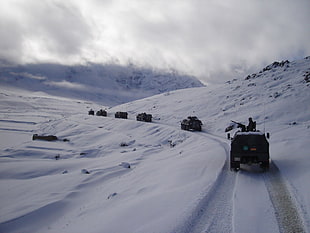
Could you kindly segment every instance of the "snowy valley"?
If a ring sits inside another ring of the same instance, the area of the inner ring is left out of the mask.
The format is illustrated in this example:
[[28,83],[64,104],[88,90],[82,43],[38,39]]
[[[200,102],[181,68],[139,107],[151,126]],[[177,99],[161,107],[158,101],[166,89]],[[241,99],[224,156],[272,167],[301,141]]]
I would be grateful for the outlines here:
[[[180,88],[167,89],[153,92],[145,87],[150,84],[139,84],[140,96],[131,89],[117,100],[113,91],[115,83],[106,85],[109,97],[100,90],[100,78],[90,82],[97,88],[94,93],[85,88],[86,82],[82,77],[69,81],[60,76],[56,82],[69,85],[50,88],[37,72],[26,71],[31,77],[13,81],[7,73],[1,71],[0,112],[0,181],[1,193],[0,232],[42,232],[137,233],[154,232],[158,233],[227,232],[243,233],[254,232],[310,232],[310,163],[309,156],[310,120],[309,89],[310,57],[298,61],[274,63],[258,72],[241,79],[235,79],[220,85],[206,86],[187,79],[179,82],[188,84]],[[239,172],[229,171],[230,142],[226,136],[225,129],[231,120],[246,123],[249,116],[257,122],[257,128],[264,132],[271,132],[270,147],[271,166],[269,172],[264,172],[257,166],[242,166]],[[188,116],[197,116],[203,123],[202,132],[181,131],[180,122]],[[136,115],[142,112],[153,114],[153,122],[148,123],[136,121]],[[58,136],[58,141],[32,140],[33,134]],[[87,115],[90,109],[98,110],[107,109],[108,117]],[[128,111],[128,119],[115,119],[113,114],[118,111]],[[176,77],[163,87],[176,86],[176,80],[184,80]],[[164,77],[161,83],[167,81]]]
[[78,65],[42,64],[14,65],[0,60],[0,84],[7,86],[17,87],[31,91],[43,91],[54,96],[59,96],[87,100],[99,103],[105,106],[112,106],[161,93],[174,90],[195,87],[200,87],[204,86],[199,80],[192,76],[181,74],[174,70],[154,70],[151,68],[143,68],[130,64],[125,66],[114,64],[107,64],[103,65],[94,63],[89,63]]

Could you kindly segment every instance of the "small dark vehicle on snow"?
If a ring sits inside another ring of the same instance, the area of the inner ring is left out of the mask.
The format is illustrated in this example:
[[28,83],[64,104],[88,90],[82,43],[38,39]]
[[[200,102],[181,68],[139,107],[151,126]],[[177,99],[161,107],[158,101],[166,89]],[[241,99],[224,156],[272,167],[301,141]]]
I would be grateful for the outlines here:
[[96,116],[107,116],[107,111],[100,109],[100,110],[96,112]]
[[201,131],[202,122],[195,116],[188,116],[188,118],[183,120],[182,120],[181,124],[181,128],[182,130],[186,130]]
[[[267,133],[267,138],[264,133],[257,131],[255,132],[237,132],[231,140],[230,163],[230,169],[237,171],[240,169],[240,164],[259,164],[261,168],[265,170],[269,170],[269,143],[267,139],[269,137],[269,133]],[[228,138],[230,139],[230,134],[228,134]]]
[[44,136],[44,135],[33,134],[32,140],[39,140],[50,141],[54,141],[58,140],[57,136],[51,135]]
[[88,115],[94,115],[94,110],[90,109],[88,113]]
[[136,120],[139,121],[152,122],[152,116],[151,114],[141,113],[136,116]]
[[115,114],[115,118],[120,118],[127,119],[128,117],[128,113],[126,112],[116,112]]

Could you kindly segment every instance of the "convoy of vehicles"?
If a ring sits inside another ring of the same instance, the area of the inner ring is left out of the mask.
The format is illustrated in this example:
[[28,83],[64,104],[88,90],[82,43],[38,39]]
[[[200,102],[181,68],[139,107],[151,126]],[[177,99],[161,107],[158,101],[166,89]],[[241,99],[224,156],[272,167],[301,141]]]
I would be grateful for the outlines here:
[[[269,133],[266,134],[256,130],[256,122],[252,122],[252,118],[249,118],[249,123],[248,127],[243,124],[237,122],[231,121],[235,124],[230,126],[225,129],[226,133],[227,132],[236,128],[242,129],[236,132],[232,138],[230,137],[230,133],[226,134],[231,141],[230,160],[230,169],[237,171],[240,169],[240,165],[243,164],[251,165],[252,164],[258,164],[262,169],[267,170],[269,169],[270,158],[269,153]],[[189,116],[181,121],[181,130],[198,131],[202,131],[202,122],[195,116]],[[136,121],[152,122],[152,114],[143,113],[139,113],[136,117]],[[119,118],[128,119],[128,113],[119,111],[115,113],[115,118]],[[107,116],[107,112],[101,109],[95,114],[98,116]],[[89,111],[89,115],[94,115],[94,111],[92,109]]]

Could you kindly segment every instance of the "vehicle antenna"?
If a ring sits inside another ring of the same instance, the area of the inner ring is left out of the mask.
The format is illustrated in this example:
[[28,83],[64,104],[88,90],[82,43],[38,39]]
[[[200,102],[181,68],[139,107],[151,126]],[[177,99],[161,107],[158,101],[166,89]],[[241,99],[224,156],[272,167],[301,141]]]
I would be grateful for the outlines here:
[[266,114],[265,107],[266,109],[265,105],[265,101],[264,103],[264,122],[263,120],[264,128],[264,135],[265,133],[265,126]]

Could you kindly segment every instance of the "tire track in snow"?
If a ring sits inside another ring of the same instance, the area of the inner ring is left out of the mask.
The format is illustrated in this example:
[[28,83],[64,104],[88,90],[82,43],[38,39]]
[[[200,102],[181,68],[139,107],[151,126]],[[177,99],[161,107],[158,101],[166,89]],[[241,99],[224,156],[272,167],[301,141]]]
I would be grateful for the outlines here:
[[202,233],[200,232],[216,233],[220,232],[225,233],[229,233],[233,231],[232,217],[233,211],[233,206],[232,202],[233,196],[233,192],[230,190],[233,190],[236,178],[236,175],[229,174],[228,164],[226,160],[225,163],[217,179],[211,188],[208,192],[206,196],[203,197],[193,211],[191,215],[183,225],[178,229],[174,232],[183,233]]
[[[276,217],[278,224],[279,229],[281,233],[302,233],[307,232],[304,222],[302,218],[302,212],[297,206],[297,202],[291,194],[288,189],[278,167],[271,161],[269,171],[262,173],[267,190],[271,201],[274,208]],[[224,143],[219,140],[213,139],[218,141],[223,147],[225,147]],[[230,148],[226,147],[226,151],[229,156]],[[226,161],[227,171],[229,165],[228,161]],[[215,136],[214,134],[210,136]]]
[[215,136],[210,135],[202,132],[200,135],[208,138],[208,139],[216,141],[225,151],[226,155],[226,159],[224,164],[216,180],[205,196],[200,200],[198,204],[194,209],[189,217],[183,224],[173,232],[184,233],[199,233],[203,232],[212,233],[229,233],[233,232],[233,192],[236,180],[236,174],[230,172],[228,164],[229,147],[227,143]]
[[291,195],[283,179],[277,166],[271,161],[269,172],[264,174],[265,182],[273,206],[274,206],[276,218],[278,222],[279,228],[281,233],[290,233],[292,232],[297,233],[301,233],[306,232],[300,213],[296,205],[296,202]]

